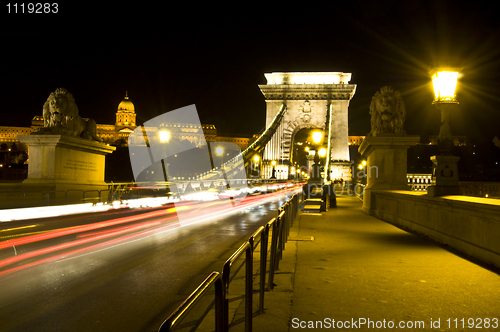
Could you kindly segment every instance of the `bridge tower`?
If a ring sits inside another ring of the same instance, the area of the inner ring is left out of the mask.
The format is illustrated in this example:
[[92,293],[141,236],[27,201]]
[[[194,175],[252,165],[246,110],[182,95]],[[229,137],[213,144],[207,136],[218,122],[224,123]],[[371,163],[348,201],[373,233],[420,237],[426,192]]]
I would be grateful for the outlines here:
[[[349,84],[351,73],[333,72],[290,72],[286,73],[266,73],[267,84],[259,86],[266,100],[266,129],[270,126],[282,106],[286,105],[286,112],[276,132],[267,144],[264,150],[262,160],[262,178],[271,178],[273,166],[270,164],[275,161],[276,178],[288,179],[291,162],[295,134],[300,130],[306,128],[326,130],[324,137],[330,137],[330,160],[329,167],[331,180],[342,179],[348,182],[351,178],[350,167],[351,167],[348,142],[348,107],[356,89],[356,84]],[[323,144],[328,145],[326,138]]]

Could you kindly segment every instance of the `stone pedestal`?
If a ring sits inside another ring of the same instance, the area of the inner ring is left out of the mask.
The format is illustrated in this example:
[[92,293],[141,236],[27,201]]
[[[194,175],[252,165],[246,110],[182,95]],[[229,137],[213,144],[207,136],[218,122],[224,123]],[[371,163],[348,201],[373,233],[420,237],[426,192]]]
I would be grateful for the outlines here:
[[463,193],[459,184],[458,170],[457,163],[460,157],[449,155],[440,155],[438,156],[433,156],[430,158],[433,163],[433,173],[431,185],[428,188],[428,196],[459,195]]
[[412,136],[396,134],[377,134],[377,136],[367,136],[360,146],[358,150],[367,161],[366,172],[367,180],[367,184],[365,188],[363,203],[363,211],[372,214],[371,192],[374,190],[411,190],[407,183],[407,149],[411,146],[415,145],[420,141],[420,136]]
[[338,180],[342,180],[345,182],[352,182],[352,172],[351,174],[352,162],[350,161],[340,161],[336,160],[332,162],[331,162],[329,166],[330,170],[330,180],[333,181]]
[[107,185],[104,179],[105,171],[105,155],[113,152],[116,148],[107,145],[103,143],[68,135],[18,135],[17,138],[23,143],[28,145],[29,149],[29,155],[28,178],[23,182],[23,186],[37,186],[56,191],[73,190],[103,190],[107,189]]

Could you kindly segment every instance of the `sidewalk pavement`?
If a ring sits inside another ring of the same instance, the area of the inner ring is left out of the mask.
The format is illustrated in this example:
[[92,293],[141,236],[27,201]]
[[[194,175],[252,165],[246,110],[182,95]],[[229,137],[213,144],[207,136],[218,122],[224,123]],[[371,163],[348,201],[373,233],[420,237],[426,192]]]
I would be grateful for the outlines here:
[[361,201],[355,197],[341,196],[337,198],[337,207],[317,215],[300,212],[295,221],[276,277],[274,290],[265,294],[265,313],[253,317],[253,331],[287,331],[302,330],[306,328],[346,330],[356,329],[385,331],[395,328],[406,330],[459,331],[482,327],[481,331],[500,331],[500,278],[498,274],[458,256],[425,237],[411,234],[361,211]]

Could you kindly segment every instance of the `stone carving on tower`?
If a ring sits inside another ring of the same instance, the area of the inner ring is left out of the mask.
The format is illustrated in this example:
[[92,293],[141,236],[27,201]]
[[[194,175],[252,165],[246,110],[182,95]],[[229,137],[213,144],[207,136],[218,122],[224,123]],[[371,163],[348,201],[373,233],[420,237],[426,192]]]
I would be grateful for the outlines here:
[[43,106],[43,113],[44,127],[36,130],[32,133],[33,135],[48,134],[65,134],[97,141],[102,141],[97,135],[96,122],[92,119],[83,119],[78,113],[78,108],[75,102],[73,95],[63,88],[59,88],[50,94]]
[[377,136],[377,134],[406,134],[406,133],[403,127],[406,114],[405,106],[402,98],[399,92],[394,90],[394,88],[389,86],[385,86],[373,96],[370,106],[371,124],[371,130],[368,136]]
[[309,101],[307,100],[306,100],[303,105],[299,106],[298,111],[299,109],[299,115],[303,122],[305,123],[309,123],[311,119],[311,111],[314,111],[315,107],[316,106],[311,106]]

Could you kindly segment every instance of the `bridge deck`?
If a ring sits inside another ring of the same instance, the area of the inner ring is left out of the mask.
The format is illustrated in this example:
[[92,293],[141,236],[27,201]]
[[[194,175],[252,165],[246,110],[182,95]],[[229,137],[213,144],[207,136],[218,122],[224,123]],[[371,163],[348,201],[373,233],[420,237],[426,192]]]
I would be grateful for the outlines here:
[[[497,273],[480,266],[451,252],[426,238],[409,233],[362,212],[360,200],[352,197],[341,196],[337,198],[338,207],[318,215],[299,214],[292,230],[277,277],[274,291],[266,294],[266,313],[254,317],[254,331],[295,331],[303,321],[342,321],[351,323],[366,320],[366,324],[361,326],[361,330],[367,330],[368,319],[375,324],[385,324],[386,328],[370,326],[370,330],[389,330],[389,321],[394,322],[394,328],[400,324],[414,324],[414,328],[423,321],[425,330],[431,329],[431,321],[435,330],[467,330],[470,322],[476,327],[482,326],[484,330],[500,330],[500,277]],[[283,308],[291,303],[287,311]],[[496,323],[497,329],[491,329]]]

